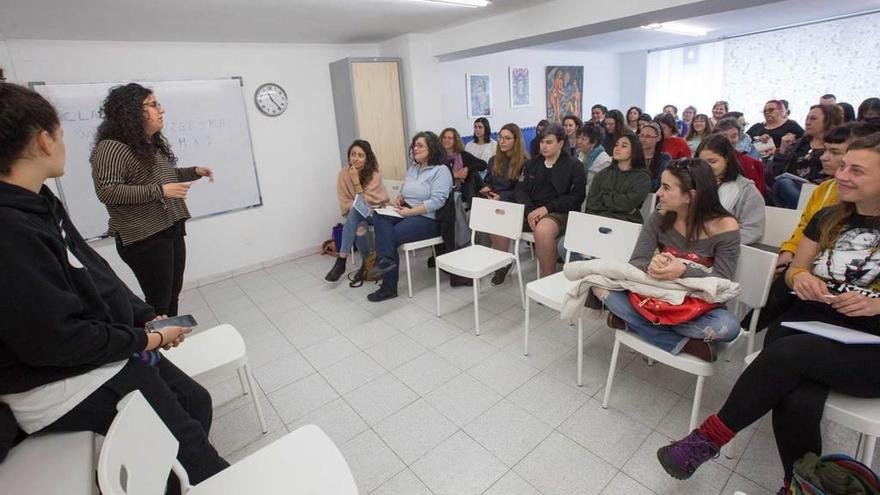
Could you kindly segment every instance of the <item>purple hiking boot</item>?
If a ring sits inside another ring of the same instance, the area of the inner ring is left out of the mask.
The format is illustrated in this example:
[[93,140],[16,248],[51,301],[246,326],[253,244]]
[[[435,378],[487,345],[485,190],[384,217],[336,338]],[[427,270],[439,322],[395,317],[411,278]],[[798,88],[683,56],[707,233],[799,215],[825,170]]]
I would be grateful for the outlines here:
[[698,467],[709,460],[719,456],[719,450],[700,430],[693,430],[688,436],[681,440],[672,443],[659,449],[657,453],[658,460],[669,475],[678,480],[685,480],[692,476]]

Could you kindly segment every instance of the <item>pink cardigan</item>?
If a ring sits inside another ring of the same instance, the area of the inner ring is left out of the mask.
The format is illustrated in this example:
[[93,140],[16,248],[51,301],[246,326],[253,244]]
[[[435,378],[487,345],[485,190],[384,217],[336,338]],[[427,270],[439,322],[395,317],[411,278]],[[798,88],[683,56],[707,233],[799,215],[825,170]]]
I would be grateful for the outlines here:
[[[357,193],[358,178],[357,173],[352,167],[347,167],[340,170],[337,180],[337,195],[340,208],[342,214],[346,215],[350,209]],[[372,208],[378,208],[386,205],[389,201],[388,195],[385,189],[382,179],[381,173],[378,169],[373,175],[370,181],[363,189],[362,196],[367,203]]]

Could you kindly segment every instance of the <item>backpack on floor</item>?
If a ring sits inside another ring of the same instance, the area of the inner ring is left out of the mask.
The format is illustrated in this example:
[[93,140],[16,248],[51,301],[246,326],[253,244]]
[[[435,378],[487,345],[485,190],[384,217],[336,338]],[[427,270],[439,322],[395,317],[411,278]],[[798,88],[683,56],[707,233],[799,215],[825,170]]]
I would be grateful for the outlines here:
[[373,278],[368,274],[375,264],[376,260],[376,254],[374,250],[366,259],[363,265],[363,269],[360,268],[348,274],[349,284],[350,287],[359,287],[363,285],[364,281],[376,282],[381,279],[377,279]]
[[880,495],[880,480],[870,468],[848,456],[844,454],[836,454],[819,457],[812,453],[808,453],[794,464],[794,471],[790,489],[793,495]]

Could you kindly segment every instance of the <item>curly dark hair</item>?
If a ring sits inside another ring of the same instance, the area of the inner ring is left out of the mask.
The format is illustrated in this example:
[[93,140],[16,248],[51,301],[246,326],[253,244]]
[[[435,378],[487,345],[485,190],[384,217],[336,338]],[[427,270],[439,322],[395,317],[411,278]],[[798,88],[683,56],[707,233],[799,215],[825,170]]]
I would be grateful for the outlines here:
[[96,134],[93,149],[100,141],[108,139],[119,141],[129,146],[140,161],[151,165],[155,164],[155,153],[158,152],[170,161],[172,165],[176,165],[177,160],[167,140],[162,133],[158,132],[151,137],[146,137],[144,101],[153,91],[136,83],[130,83],[125,85],[112,88],[102,104],[101,111],[104,119],[99,126]]
[[439,138],[436,134],[430,131],[423,131],[416,134],[412,139],[410,147],[410,156],[414,161],[413,148],[419,138],[423,138],[426,143],[428,151],[428,159],[427,164],[430,166],[445,164],[448,160]]
[[347,155],[350,157],[353,148],[358,147],[363,151],[366,156],[366,159],[364,165],[358,174],[359,181],[364,188],[372,179],[375,173],[378,171],[379,167],[376,157],[369,142],[365,140],[357,139],[349,146]]

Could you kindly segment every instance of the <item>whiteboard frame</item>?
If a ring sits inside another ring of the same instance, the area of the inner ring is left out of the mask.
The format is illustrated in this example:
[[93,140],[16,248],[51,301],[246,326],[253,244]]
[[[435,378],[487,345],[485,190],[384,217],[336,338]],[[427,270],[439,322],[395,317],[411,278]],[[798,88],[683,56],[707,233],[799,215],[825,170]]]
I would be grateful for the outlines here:
[[[188,220],[197,220],[260,207],[264,205],[258,170],[253,145],[250,121],[248,113],[248,100],[245,98],[243,76],[231,76],[227,79],[238,80],[241,89],[241,94],[244,107],[245,121],[247,128],[247,134],[250,145],[251,162],[254,170],[258,199],[258,203],[250,205],[193,217]],[[132,79],[125,81],[90,81],[73,83],[69,82],[61,83],[51,83],[56,85],[73,84],[126,84],[132,82],[141,83],[141,80]],[[60,176],[54,179],[60,200],[67,211],[69,209]],[[223,80],[227,77],[215,77],[213,78],[189,79],[176,79],[154,80],[149,82],[187,82],[201,80]],[[113,237],[106,231],[104,234],[84,239],[88,242],[98,241]],[[46,81],[30,81],[27,86],[33,90],[36,86],[47,85]]]

